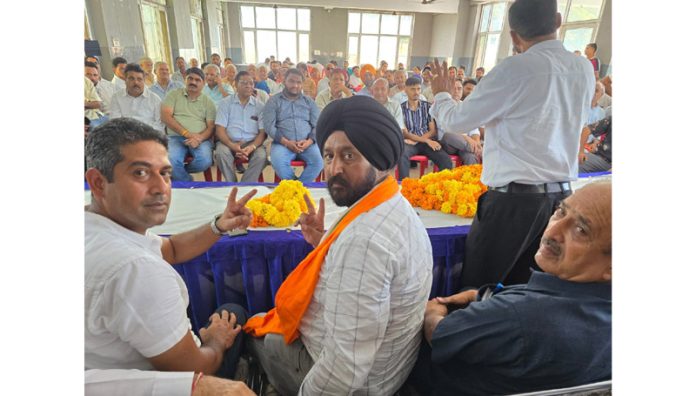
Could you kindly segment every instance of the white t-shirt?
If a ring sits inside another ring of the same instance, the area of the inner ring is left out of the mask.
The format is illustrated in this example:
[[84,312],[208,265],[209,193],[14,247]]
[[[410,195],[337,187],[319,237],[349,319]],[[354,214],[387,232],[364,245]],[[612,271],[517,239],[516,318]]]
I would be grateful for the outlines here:
[[[161,257],[161,238],[153,234],[142,235],[127,229],[105,217],[85,211],[85,369],[134,369],[149,370],[153,368],[146,358],[157,356],[170,349],[186,336],[191,326],[186,314],[188,295],[186,286],[180,275]],[[195,341],[200,345],[200,341],[194,336]]]

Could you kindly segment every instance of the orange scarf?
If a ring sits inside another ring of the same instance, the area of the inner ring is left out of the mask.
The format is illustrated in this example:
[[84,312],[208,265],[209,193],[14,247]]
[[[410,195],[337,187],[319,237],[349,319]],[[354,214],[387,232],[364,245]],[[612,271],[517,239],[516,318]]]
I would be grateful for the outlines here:
[[398,192],[399,187],[393,176],[389,176],[365,196],[349,211],[344,215],[336,225],[314,250],[289,274],[277,292],[275,302],[276,308],[272,309],[263,317],[254,317],[248,320],[243,330],[255,337],[261,337],[269,333],[275,333],[282,334],[286,343],[290,345],[299,335],[298,329],[302,318],[309,305],[319,278],[321,267],[332,244],[344,229],[356,218],[361,214],[374,208],[385,202]]

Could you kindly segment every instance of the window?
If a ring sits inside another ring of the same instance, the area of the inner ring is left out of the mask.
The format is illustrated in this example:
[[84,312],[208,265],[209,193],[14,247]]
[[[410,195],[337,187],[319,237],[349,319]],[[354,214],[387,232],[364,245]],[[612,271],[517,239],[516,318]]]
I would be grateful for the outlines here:
[[484,4],[481,8],[481,14],[480,23],[478,31],[479,33],[477,43],[474,63],[473,68],[483,66],[487,72],[496,65],[497,61],[500,38],[502,32],[506,14],[507,6],[506,2]]
[[570,51],[580,50],[582,53],[587,44],[594,42],[601,15],[603,8],[603,0],[558,0],[558,11],[561,13],[563,21],[560,32],[560,37],[565,48]]
[[163,61],[171,64],[171,52],[167,25],[166,9],[164,4],[164,0],[144,1],[141,5],[141,15],[143,32],[145,44],[145,54],[155,62],[159,61]]
[[272,55],[281,61],[288,57],[294,63],[310,60],[309,40],[310,20],[310,10],[302,8],[251,6],[241,6],[241,23],[243,31],[243,38],[245,62],[250,63],[262,62]]
[[211,48],[211,53],[218,53],[222,58],[226,57],[226,52],[227,48],[226,41],[226,35],[225,22],[224,24],[226,14],[224,10],[221,2],[217,4],[216,8],[217,20],[217,32],[218,36],[219,48]]
[[204,50],[205,46],[204,39],[203,20],[203,16],[201,0],[189,0],[191,16],[192,33],[193,35],[195,57],[199,60],[199,67],[206,59]]
[[371,64],[377,68],[380,61],[385,60],[393,70],[399,62],[407,66],[413,26],[413,16],[390,14],[349,12],[348,19],[348,60],[351,65],[366,64]]

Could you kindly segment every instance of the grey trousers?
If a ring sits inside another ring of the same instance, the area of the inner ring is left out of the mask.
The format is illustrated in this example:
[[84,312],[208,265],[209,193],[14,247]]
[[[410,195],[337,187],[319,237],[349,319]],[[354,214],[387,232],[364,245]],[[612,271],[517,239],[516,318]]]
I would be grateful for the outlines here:
[[452,155],[458,155],[463,165],[471,165],[480,163],[477,157],[470,148],[468,143],[460,133],[444,133],[443,137],[439,141],[446,153]]
[[[234,153],[229,147],[218,141],[214,153],[214,159],[217,166],[221,171],[225,180],[229,182],[237,182],[234,163],[235,157]],[[242,177],[241,182],[257,182],[259,177],[267,164],[267,155],[265,146],[262,144],[254,151],[249,159],[248,167]],[[242,149],[253,142],[242,143]]]
[[283,395],[288,396],[293,396],[298,394],[301,385],[305,377],[310,370],[314,363],[302,342],[299,338],[289,345],[286,345],[282,335],[271,333],[262,338],[247,337],[247,350],[254,356],[258,358],[270,382],[277,391]]

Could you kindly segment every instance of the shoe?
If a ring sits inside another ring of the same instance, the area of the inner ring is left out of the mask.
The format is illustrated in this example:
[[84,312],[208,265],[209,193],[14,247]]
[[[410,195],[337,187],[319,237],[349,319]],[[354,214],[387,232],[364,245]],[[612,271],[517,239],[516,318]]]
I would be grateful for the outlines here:
[[237,164],[236,167],[236,171],[239,173],[243,174],[245,171],[245,167],[241,164]]

